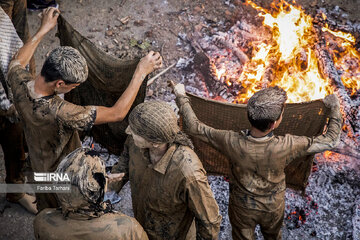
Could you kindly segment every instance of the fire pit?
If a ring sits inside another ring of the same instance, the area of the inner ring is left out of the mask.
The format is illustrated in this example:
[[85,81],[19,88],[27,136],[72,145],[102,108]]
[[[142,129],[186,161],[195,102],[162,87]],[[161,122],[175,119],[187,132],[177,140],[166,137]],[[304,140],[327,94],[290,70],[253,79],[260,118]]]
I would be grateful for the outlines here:
[[360,113],[359,109],[360,101],[360,53],[356,46],[357,42],[354,36],[350,33],[334,29],[333,21],[328,21],[323,9],[319,9],[314,17],[307,15],[299,6],[295,6],[283,1],[277,4],[273,4],[270,10],[262,8],[248,0],[244,4],[257,10],[259,14],[253,17],[258,20],[250,23],[245,19],[240,19],[226,32],[217,32],[209,36],[202,36],[200,32],[188,33],[187,38],[196,51],[194,58],[194,69],[197,74],[186,78],[191,80],[185,85],[190,85],[189,91],[198,94],[194,89],[200,87],[193,84],[197,82],[203,82],[205,86],[201,86],[204,90],[203,96],[219,100],[237,103],[246,103],[248,98],[255,92],[264,87],[277,85],[285,89],[288,94],[288,103],[304,102],[324,98],[327,94],[336,93],[340,99],[345,122],[342,143],[336,151],[359,158],[359,149]]
[[[182,79],[188,91],[196,95],[222,101],[236,103],[245,103],[253,93],[264,87],[278,85],[288,92],[288,103],[306,102],[322,98],[334,92],[340,99],[344,122],[340,145],[334,151],[316,155],[314,167],[304,196],[288,188],[286,195],[286,203],[287,207],[285,216],[284,239],[360,239],[360,198],[356,195],[360,194],[359,183],[360,179],[358,159],[360,159],[360,62],[359,41],[351,34],[360,32],[359,24],[343,20],[333,19],[327,9],[319,8],[310,17],[301,7],[279,0],[266,9],[249,0],[245,0],[234,23],[227,31],[219,31],[213,26],[209,33],[197,32],[180,36],[185,44],[189,43],[195,51],[193,59],[183,59],[178,65],[190,70]],[[220,189],[224,190],[224,180],[210,177],[211,186],[221,185]],[[223,191],[214,191],[218,202],[223,202]],[[243,14],[249,9],[255,9],[257,13],[250,18]],[[219,208],[226,216],[227,201]],[[337,7],[333,11],[340,15],[341,10]]]

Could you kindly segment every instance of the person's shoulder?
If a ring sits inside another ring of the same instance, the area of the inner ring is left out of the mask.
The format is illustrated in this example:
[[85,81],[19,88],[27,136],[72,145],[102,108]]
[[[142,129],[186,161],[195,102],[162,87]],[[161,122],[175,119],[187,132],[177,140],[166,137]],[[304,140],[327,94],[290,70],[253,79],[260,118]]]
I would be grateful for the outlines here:
[[10,82],[13,81],[17,81],[15,80],[21,81],[32,80],[33,77],[18,61],[14,60],[10,62],[10,63],[8,71],[8,78]]
[[42,220],[51,219],[55,217],[55,216],[59,216],[62,215],[61,211],[55,208],[46,208],[41,211],[35,216],[34,221],[35,222],[41,219]]
[[82,111],[86,108],[92,107],[94,106],[83,106],[72,103],[62,98],[57,95],[50,97],[49,98],[49,99],[51,103],[54,108],[57,108],[57,112],[56,110],[57,115],[62,114],[76,113],[80,111]]
[[284,141],[296,140],[300,139],[307,138],[306,136],[301,136],[290,134],[286,134],[283,136],[276,136],[277,139]]
[[179,146],[175,152],[174,153],[173,158],[173,162],[178,168],[181,172],[184,177],[189,179],[190,178],[197,178],[202,176],[207,173],[206,172],[200,160],[194,150],[187,146]]
[[116,230],[124,230],[118,232],[123,232],[124,234],[130,230],[131,228],[131,232],[140,232],[140,233],[144,231],[142,227],[136,219],[132,217],[126,215],[120,212],[116,212],[112,213],[107,213],[101,216],[98,220],[104,222],[110,222],[114,221],[117,223],[118,229]]
[[274,139],[276,141],[277,145],[280,145],[284,147],[285,148],[291,145],[304,144],[308,144],[308,143],[310,140],[310,138],[306,136],[299,136],[290,134],[286,134],[283,136],[275,136]]

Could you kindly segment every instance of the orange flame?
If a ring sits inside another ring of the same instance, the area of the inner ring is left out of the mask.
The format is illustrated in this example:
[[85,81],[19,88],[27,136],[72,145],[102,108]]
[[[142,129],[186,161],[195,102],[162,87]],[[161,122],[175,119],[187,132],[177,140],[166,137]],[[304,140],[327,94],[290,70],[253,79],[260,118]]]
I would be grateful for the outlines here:
[[[257,5],[250,0],[246,0],[246,4],[251,6],[260,12],[258,15],[263,18],[263,25],[267,27],[271,32],[272,40],[270,43],[264,41],[260,44],[257,42],[252,44],[252,55],[247,63],[237,72],[242,72],[237,76],[230,76],[225,63],[218,66],[213,65],[215,75],[219,79],[231,87],[233,78],[242,87],[235,102],[244,103],[257,91],[268,86],[279,86],[287,91],[288,98],[288,102],[303,102],[323,98],[327,95],[333,93],[333,88],[326,77],[322,75],[319,69],[318,60],[314,50],[317,37],[313,24],[313,19],[300,8],[283,1],[278,5],[273,4],[273,8],[271,12]],[[360,87],[360,53],[354,48],[355,39],[351,34],[338,31],[332,31],[326,26],[322,30],[335,38],[341,48],[341,52],[337,48],[332,52],[336,68],[343,71],[342,80],[345,87],[354,95]],[[272,74],[268,75],[269,69],[272,69]],[[324,19],[327,17],[323,14]]]
[[333,49],[333,56],[336,68],[343,72],[341,78],[341,79],[345,87],[351,91],[351,95],[355,94],[360,87],[360,54],[354,46],[356,41],[355,37],[349,33],[345,33],[340,31],[333,31],[329,29],[327,25],[321,30],[330,34],[334,37],[337,44],[336,49]]

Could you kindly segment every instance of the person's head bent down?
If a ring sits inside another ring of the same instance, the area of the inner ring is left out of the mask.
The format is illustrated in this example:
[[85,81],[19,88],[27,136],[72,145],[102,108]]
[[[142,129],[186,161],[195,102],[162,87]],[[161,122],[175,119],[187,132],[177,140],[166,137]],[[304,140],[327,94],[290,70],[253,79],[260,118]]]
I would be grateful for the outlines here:
[[276,86],[260,90],[253,95],[249,100],[247,106],[247,110],[248,118],[253,128],[258,130],[263,133],[267,133],[277,128],[281,122],[285,104],[287,97],[286,92],[281,88]]
[[101,216],[106,208],[106,204],[103,203],[104,194],[106,190],[107,186],[105,167],[103,162],[98,155],[98,153],[88,148],[78,148],[63,159],[56,170],[57,173],[65,173],[69,174],[71,185],[71,193],[56,193],[59,200],[63,215],[66,216],[71,213],[88,217],[96,217]]
[[45,61],[41,71],[41,76],[44,77],[44,81],[49,84],[52,84],[56,93],[66,93],[70,91],[79,85],[87,79],[88,73],[88,69],[85,58],[81,55],[79,51],[71,47],[65,46],[61,46],[63,47],[58,47],[52,50],[49,55]]
[[125,133],[132,135],[135,145],[140,148],[156,148],[164,144],[170,144],[175,143],[193,148],[191,141],[180,129],[177,122],[177,117],[172,108],[166,103],[162,101],[149,101],[138,105],[133,109],[129,116],[129,125]]

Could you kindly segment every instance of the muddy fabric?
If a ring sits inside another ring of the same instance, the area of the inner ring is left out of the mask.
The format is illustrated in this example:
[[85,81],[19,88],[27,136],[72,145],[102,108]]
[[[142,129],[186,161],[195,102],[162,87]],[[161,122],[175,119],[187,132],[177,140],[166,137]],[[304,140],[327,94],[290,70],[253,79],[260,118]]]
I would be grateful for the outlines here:
[[[15,28],[18,35],[23,42],[25,44],[30,37],[30,34],[27,19],[27,1],[25,0],[0,0],[0,5],[1,7],[6,13],[10,18]],[[35,59],[36,58],[32,57],[29,64],[30,72],[33,76],[35,76],[36,68],[35,63]]]
[[[61,16],[58,17],[58,36],[60,39],[60,44],[64,46],[71,46],[77,49],[85,58],[88,64],[89,74],[87,81],[66,95],[65,99],[76,104],[85,105],[112,106],[126,89],[131,80],[139,60],[138,58],[130,60],[120,59],[112,56],[99,49],[90,41],[84,37],[77,31]],[[95,141],[107,148],[111,152],[120,156],[127,134],[124,132],[128,125],[128,121],[126,117],[123,121],[115,123],[104,124],[93,127],[90,132],[93,136]],[[144,101],[146,90],[146,81],[144,81],[133,104],[132,108]]]
[[[72,104],[55,95],[37,98],[32,86],[34,82],[30,73],[23,68],[15,63],[15,66],[9,69],[8,79],[14,95],[14,103],[24,127],[25,137],[28,144],[31,165],[34,172],[51,172],[55,171],[61,159],[81,145],[77,130],[88,130],[92,127],[96,117],[96,107],[92,106],[85,107]],[[48,206],[40,206],[46,202],[38,199],[38,211]],[[37,194],[43,196],[47,194]]]
[[34,233],[35,239],[42,240],[71,240],[75,239],[82,240],[97,240],[101,239],[106,240],[147,240],[148,238],[142,227],[135,219],[120,213],[109,213],[101,216],[101,217],[88,220],[77,220],[69,218],[65,219],[60,210],[52,209],[44,209],[34,218]]
[[[190,104],[189,98],[185,96],[177,96],[177,102],[184,120],[184,128],[189,134],[209,143],[215,148],[222,152],[229,160],[231,172],[230,191],[230,196],[229,205],[245,209],[250,209],[269,213],[284,207],[284,193],[286,188],[285,177],[285,167],[294,161],[300,161],[299,157],[307,155],[308,151],[312,144],[326,143],[317,149],[320,151],[329,150],[330,143],[336,142],[340,136],[342,122],[340,110],[336,109],[331,111],[329,125],[326,134],[315,137],[298,136],[287,134],[284,136],[277,136],[271,133],[264,137],[259,138],[255,138],[251,136],[248,130],[243,130],[239,132],[228,130],[221,130],[213,128],[204,124],[198,120]],[[238,224],[237,219],[231,218],[232,223]]]
[[285,205],[283,205],[280,208],[270,212],[265,212],[252,209],[248,209],[239,207],[234,205],[229,205],[229,216],[232,227],[232,236],[234,240],[240,239],[243,240],[255,240],[255,231],[256,225],[260,225],[261,232],[266,240],[282,240],[282,235],[281,230],[283,222]]
[[121,156],[118,163],[113,167],[112,173],[123,172],[127,174],[114,190],[118,190],[130,179],[133,207],[135,217],[144,228],[150,239],[185,239],[194,218],[196,223],[196,235],[205,239],[217,239],[218,234],[220,227],[221,216],[219,214],[219,209],[207,180],[206,173],[199,159],[191,148],[174,144],[170,146],[162,158],[155,165],[151,165],[148,149],[140,149],[135,146],[133,139],[130,135],[125,144],[124,151]]
[[[5,116],[9,121],[14,123],[19,121],[13,103],[13,99],[12,92],[7,81],[7,74],[9,65],[12,58],[15,53],[23,46],[23,42],[19,37],[14,26],[6,12],[0,7],[0,28],[2,32],[0,39],[0,116]],[[1,0],[0,5],[1,7]]]
[[132,111],[129,116],[129,124],[133,132],[137,135],[142,137],[148,141],[155,143],[175,143],[193,148],[193,145],[191,141],[184,133],[180,131],[177,120],[178,120],[176,115],[174,111],[170,105],[163,101],[147,101],[149,102],[142,103],[135,107]]
[[175,139],[176,135],[180,130],[180,129],[177,123],[177,118],[173,110],[169,105],[164,102],[160,101],[148,101],[150,102],[143,103],[136,106],[129,116],[129,123],[131,128],[134,133],[142,137],[148,141],[158,143],[173,143]]
[[[275,130],[274,134],[283,136],[287,133],[300,136],[315,136],[321,134],[327,121],[329,115],[330,109],[326,108],[321,100],[307,103],[286,104],[282,122],[279,127]],[[207,125],[217,129],[232,130],[238,132],[244,129],[251,128],[247,118],[246,105],[240,104],[231,104],[205,99],[188,94],[191,100],[192,107],[200,121]],[[202,162],[207,172],[211,174],[230,175],[231,171],[228,158],[222,153],[208,143],[198,138],[192,138],[193,142],[195,146],[195,150]],[[285,169],[286,177],[286,185],[296,190],[300,190],[304,191],[307,184],[308,177],[311,171],[313,155],[307,155],[296,160],[290,163]]]
[[[24,143],[23,129],[20,123],[11,123],[8,119],[4,117],[0,117],[0,144],[3,150],[5,163],[6,175],[5,182],[11,184],[23,184],[25,180],[22,171],[25,162]],[[12,202],[16,202],[24,196],[24,193],[7,193],[6,196],[7,200]]]
[[106,175],[104,162],[99,157],[98,153],[88,148],[78,148],[63,159],[57,168],[56,172],[61,173],[67,173],[71,179],[71,193],[58,193],[57,195],[64,216],[68,216],[69,213],[77,214],[81,216],[85,216],[86,218],[95,217],[102,215],[105,208],[103,204],[101,203],[104,197],[104,193],[106,188],[106,184],[105,175]]
[[87,239],[132,239],[137,240],[144,239],[148,239],[146,234],[141,226],[135,219],[117,212],[113,212],[111,208],[107,208],[107,204],[103,202],[104,193],[106,189],[105,168],[105,164],[100,158],[98,153],[88,148],[78,148],[65,157],[60,163],[56,171],[59,173],[67,173],[70,179],[71,187],[71,193],[56,193],[62,209],[45,209],[38,214],[34,220],[34,233],[36,239],[52,240],[59,239]]

